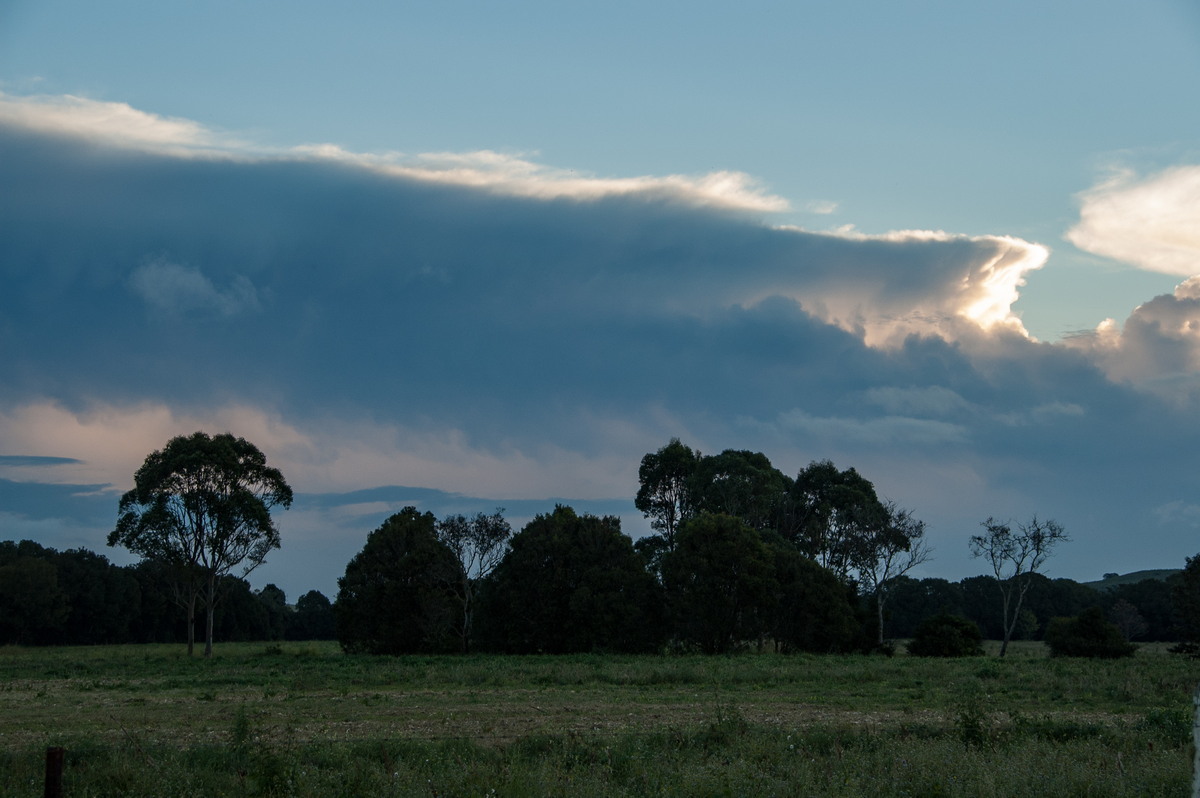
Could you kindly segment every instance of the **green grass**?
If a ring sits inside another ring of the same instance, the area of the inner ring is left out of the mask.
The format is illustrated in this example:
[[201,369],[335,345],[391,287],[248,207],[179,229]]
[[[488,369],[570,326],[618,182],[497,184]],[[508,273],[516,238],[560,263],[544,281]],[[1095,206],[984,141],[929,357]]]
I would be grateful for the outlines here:
[[67,748],[67,795],[927,795],[1179,795],[1190,781],[1191,694],[1200,675],[1197,663],[1149,647],[1126,661],[1048,659],[1041,644],[1018,645],[1005,660],[989,657],[945,661],[903,657],[744,655],[740,656],[374,657],[343,655],[335,644],[258,644],[220,644],[211,660],[188,659],[180,647],[0,648],[0,796],[39,794],[46,746]]

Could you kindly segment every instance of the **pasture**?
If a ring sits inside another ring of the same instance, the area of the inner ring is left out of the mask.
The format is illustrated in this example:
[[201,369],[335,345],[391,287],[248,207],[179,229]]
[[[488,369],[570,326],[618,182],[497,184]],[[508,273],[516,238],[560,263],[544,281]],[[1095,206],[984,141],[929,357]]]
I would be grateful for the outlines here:
[[334,643],[218,644],[212,660],[188,659],[181,646],[0,648],[0,796],[40,796],[46,746],[66,747],[66,795],[490,796],[589,795],[1070,796],[1183,795],[1190,784],[1192,701],[1200,664],[1148,646],[1126,661],[1048,659],[1040,643],[1018,645],[1004,661],[991,656],[954,660],[893,657],[744,654],[736,656],[378,657],[344,655]]

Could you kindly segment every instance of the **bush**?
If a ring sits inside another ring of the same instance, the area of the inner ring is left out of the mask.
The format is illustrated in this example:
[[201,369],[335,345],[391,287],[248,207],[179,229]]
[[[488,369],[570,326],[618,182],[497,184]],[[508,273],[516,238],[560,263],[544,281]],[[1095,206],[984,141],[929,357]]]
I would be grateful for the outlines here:
[[1100,658],[1118,658],[1132,655],[1138,647],[1126,641],[1119,628],[1105,618],[1100,608],[1094,607],[1073,618],[1055,618],[1050,621],[1045,634],[1045,641],[1050,647],[1051,656],[1093,657]]
[[917,628],[913,639],[907,646],[909,653],[916,656],[945,657],[977,656],[983,653],[981,644],[982,634],[977,623],[959,616],[944,613],[926,619]]

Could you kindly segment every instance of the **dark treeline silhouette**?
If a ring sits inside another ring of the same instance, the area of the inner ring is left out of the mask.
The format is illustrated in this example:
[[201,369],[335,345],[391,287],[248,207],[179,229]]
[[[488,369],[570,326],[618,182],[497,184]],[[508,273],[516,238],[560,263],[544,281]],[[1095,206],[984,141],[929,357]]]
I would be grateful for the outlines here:
[[[619,518],[581,515],[565,505],[538,516],[514,535],[500,515],[438,519],[411,506],[389,518],[371,534],[340,580],[335,608],[339,640],[347,651],[395,654],[477,650],[522,653],[695,651],[721,653],[752,647],[818,652],[892,650],[891,639],[912,637],[927,619],[948,618],[974,625],[987,639],[1041,639],[1065,619],[1102,617],[1128,641],[1179,640],[1183,634],[1178,583],[1153,580],[1101,590],[1066,579],[1049,579],[1024,560],[1011,579],[998,575],[968,577],[959,582],[912,578],[907,573],[930,557],[922,521],[877,494],[873,485],[853,468],[840,470],[828,461],[813,462],[793,479],[776,470],[764,454],[733,449],[707,457],[674,439],[642,460],[636,505],[650,520],[655,533],[634,541],[621,531]],[[467,529],[485,530],[486,569],[461,545]],[[1021,602],[1001,602],[1018,585]]]
[[[161,565],[149,560],[130,566],[115,566],[104,556],[85,549],[58,551],[28,540],[0,542],[0,644],[54,645],[175,642],[187,641],[186,618],[180,608],[177,587]],[[316,590],[306,593],[291,607],[282,590],[271,584],[255,592],[243,578],[225,577],[221,600],[214,610],[214,628],[217,638],[228,640],[334,639],[335,633],[331,601]]]
[[[792,478],[777,470],[764,454],[732,449],[707,457],[675,439],[642,459],[635,505],[650,519],[654,533],[635,541],[623,533],[617,517],[598,517],[558,505],[514,533],[499,510],[490,515],[436,517],[411,506],[385,520],[346,567],[335,603],[313,590],[291,604],[274,584],[255,591],[246,580],[226,574],[212,591],[214,636],[223,640],[335,639],[350,652],[397,654],[483,651],[524,653],[697,651],[722,654],[750,647],[787,652],[891,651],[893,639],[912,638],[933,619],[950,629],[973,624],[987,639],[1057,639],[1072,645],[1094,627],[1129,641],[1185,641],[1200,651],[1200,555],[1172,577],[1097,588],[1020,568],[1020,603],[1000,602],[1014,584],[1000,572],[952,581],[908,575],[931,556],[920,519],[877,494],[873,484],[853,468],[841,470],[828,461],[815,461]],[[149,557],[138,565],[119,567],[87,549],[58,551],[23,540],[0,543],[0,642],[34,645],[188,641],[189,593],[168,560]]]

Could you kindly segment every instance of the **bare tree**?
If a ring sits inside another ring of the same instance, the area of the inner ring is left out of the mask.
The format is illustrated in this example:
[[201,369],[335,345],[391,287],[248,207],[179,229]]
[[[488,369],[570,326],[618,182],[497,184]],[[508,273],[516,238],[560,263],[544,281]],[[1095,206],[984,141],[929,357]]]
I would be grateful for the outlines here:
[[1004,657],[1018,620],[1023,600],[1032,583],[1032,575],[1039,572],[1057,545],[1070,539],[1062,526],[1053,520],[1041,521],[1035,516],[1026,524],[1013,524],[999,522],[990,517],[981,524],[985,529],[985,534],[971,536],[969,543],[973,557],[985,557],[991,565],[1001,594],[1002,614],[1004,636],[999,656]]
[[875,597],[878,628],[878,642],[881,646],[885,642],[884,625],[884,609],[895,580],[931,558],[932,550],[925,538],[925,523],[915,518],[910,511],[902,509],[890,501],[885,504],[884,522],[870,534],[865,544],[856,550],[855,567],[860,584]]
[[492,515],[486,515],[481,512],[469,519],[461,514],[448,516],[437,524],[437,538],[456,555],[461,566],[454,589],[462,607],[461,626],[457,631],[461,641],[461,651],[468,654],[470,646],[470,637],[476,600],[476,585],[493,571],[503,558],[512,535],[512,529],[502,515],[504,508],[498,508]]

